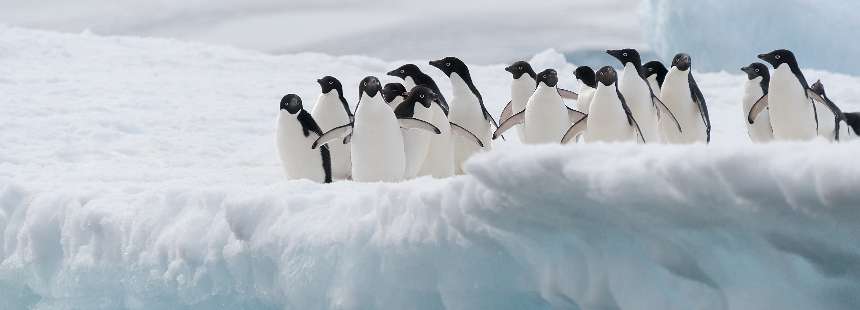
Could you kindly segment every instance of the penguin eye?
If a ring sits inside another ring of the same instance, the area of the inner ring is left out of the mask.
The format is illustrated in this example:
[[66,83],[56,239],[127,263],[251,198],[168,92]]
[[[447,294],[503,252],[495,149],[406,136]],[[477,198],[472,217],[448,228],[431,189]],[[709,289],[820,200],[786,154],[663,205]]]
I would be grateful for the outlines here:
[[522,66],[520,66],[519,65],[518,70],[522,70]]
[[625,58],[626,57],[628,56],[628,52],[627,54],[626,52],[622,54]]
[[426,97],[424,96],[426,95],[422,94],[418,96],[422,99]]
[[776,55],[775,58],[775,59],[779,59],[782,57],[780,55]]
[[451,63],[449,62],[445,64],[447,65],[445,66],[450,67],[451,65]]
[[405,70],[400,70],[401,75],[402,74],[405,73]]
[[333,81],[330,81],[329,84],[332,85],[333,85]]
[[755,69],[755,73],[756,71],[757,73],[761,70],[759,69]]
[[367,82],[365,82],[364,81],[363,86],[367,86]]

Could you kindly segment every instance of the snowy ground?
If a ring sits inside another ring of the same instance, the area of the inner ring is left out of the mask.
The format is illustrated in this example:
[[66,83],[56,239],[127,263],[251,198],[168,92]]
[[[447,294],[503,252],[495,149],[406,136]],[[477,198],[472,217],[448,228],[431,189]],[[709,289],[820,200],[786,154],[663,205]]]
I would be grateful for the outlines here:
[[[326,186],[283,180],[273,145],[273,123],[279,97],[288,92],[300,93],[309,107],[318,91],[315,78],[332,73],[345,82],[347,98],[355,102],[356,82],[366,75],[379,75],[403,63],[358,56],[336,57],[309,53],[275,56],[250,51],[169,40],[68,34],[0,27],[0,308],[82,308],[272,308],[567,309],[856,309],[860,304],[860,231],[858,143],[831,145],[822,143],[757,145],[747,144],[739,105],[744,77],[735,72],[696,74],[712,112],[715,144],[708,146],[579,145],[527,147],[509,143],[468,163],[469,175],[443,180],[420,179],[400,184],[359,184],[344,182]],[[473,78],[495,116],[508,98],[510,77],[500,64],[473,67]],[[831,97],[847,111],[860,110],[860,78],[806,69],[808,80],[824,79]],[[545,51],[531,58],[536,68],[559,68],[563,87],[574,89],[572,67],[559,52]],[[422,59],[413,59],[435,77],[442,77]]]

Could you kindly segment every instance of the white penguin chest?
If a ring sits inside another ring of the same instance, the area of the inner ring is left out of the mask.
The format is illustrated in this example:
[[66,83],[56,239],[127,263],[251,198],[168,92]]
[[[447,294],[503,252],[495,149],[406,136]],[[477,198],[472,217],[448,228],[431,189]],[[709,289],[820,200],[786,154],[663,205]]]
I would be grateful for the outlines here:
[[314,119],[323,131],[327,131],[333,128],[347,124],[350,120],[348,115],[344,108],[337,91],[334,90],[327,93],[319,95],[311,113]]
[[631,130],[627,121],[627,117],[615,90],[613,86],[607,86],[600,84],[595,92],[592,100],[585,137],[585,141],[616,141],[629,139]]
[[556,88],[541,84],[534,93],[529,100],[525,112],[525,119],[526,143],[552,143],[560,141],[566,129],[570,126],[570,122],[567,111]]
[[511,87],[511,96],[512,114],[516,114],[524,110],[529,99],[535,91],[535,80],[528,75],[524,74],[519,78],[513,80]]

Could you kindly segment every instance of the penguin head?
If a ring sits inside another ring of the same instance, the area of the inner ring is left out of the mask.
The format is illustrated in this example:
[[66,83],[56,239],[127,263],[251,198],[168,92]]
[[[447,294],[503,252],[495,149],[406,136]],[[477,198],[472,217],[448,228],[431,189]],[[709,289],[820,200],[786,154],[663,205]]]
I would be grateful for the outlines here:
[[380,91],[382,87],[380,81],[376,77],[372,76],[368,76],[363,79],[360,83],[359,88],[359,99],[363,94],[367,94],[370,98],[376,96]]
[[422,73],[420,69],[414,64],[405,64],[398,68],[387,73],[387,75],[397,77],[404,79],[407,77],[415,76]]
[[761,54],[757,57],[769,63],[775,68],[779,67],[782,64],[788,64],[791,66],[797,66],[796,60],[794,55],[791,51],[784,49],[779,49],[765,54]]
[[810,90],[822,97],[825,98],[827,97],[825,92],[824,87],[820,80],[818,80],[810,86]]
[[622,49],[620,50],[607,50],[606,52],[620,61],[624,65],[630,63],[634,64],[637,68],[641,66],[641,59],[640,55],[637,50],[633,49]]
[[653,75],[657,75],[657,80],[662,80],[668,72],[667,68],[659,61],[650,61],[643,65],[643,77],[647,78]]
[[747,74],[750,81],[758,77],[762,77],[765,79],[769,79],[769,72],[767,66],[759,62],[755,62],[746,67],[742,67],[741,70]]
[[280,106],[280,110],[284,110],[291,114],[295,114],[302,110],[302,102],[301,98],[297,95],[293,94],[288,94],[281,99]]
[[446,57],[440,60],[430,61],[429,64],[441,70],[446,76],[450,77],[452,73],[457,73],[462,77],[468,76],[468,68],[464,62],[459,59],[455,57]]
[[512,74],[514,79],[518,79],[524,74],[528,74],[532,79],[536,79],[536,73],[528,62],[524,61],[517,61],[504,69]]
[[388,83],[382,88],[381,92],[384,99],[386,103],[389,103],[396,99],[399,96],[406,96],[406,90],[404,86],[400,83]]
[[595,77],[595,73],[591,67],[587,66],[579,66],[574,72],[576,79],[580,81],[586,85],[592,88],[597,88],[597,82]]
[[339,95],[343,94],[342,93],[342,86],[339,80],[331,76],[326,76],[317,80],[321,88],[321,92],[324,94],[328,93],[333,90],[337,90]]
[[684,53],[679,53],[674,56],[671,66],[676,67],[678,70],[685,71],[689,70],[691,66],[691,58],[688,54]]
[[610,66],[606,66],[597,71],[596,76],[597,81],[606,86],[610,86],[617,82],[617,73],[614,68]]
[[538,74],[537,76],[537,80],[538,84],[543,83],[548,86],[551,87],[556,87],[557,83],[558,83],[558,79],[556,70],[552,69],[546,69]]
[[404,102],[414,102],[419,103],[426,108],[429,108],[433,102],[437,100],[437,96],[435,92],[431,89],[427,87],[419,85],[414,87],[408,94],[408,95]]

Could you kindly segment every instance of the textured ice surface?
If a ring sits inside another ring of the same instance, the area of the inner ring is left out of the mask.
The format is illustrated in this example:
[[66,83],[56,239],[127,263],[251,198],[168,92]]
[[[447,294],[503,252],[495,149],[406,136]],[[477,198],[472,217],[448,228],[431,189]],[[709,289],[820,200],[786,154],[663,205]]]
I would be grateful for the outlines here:
[[686,52],[692,55],[695,68],[708,71],[723,70],[734,72],[743,66],[757,60],[756,55],[782,48],[794,50],[801,67],[856,74],[860,73],[860,43],[856,33],[860,26],[857,14],[860,10],[860,1],[770,0],[766,1],[724,0],[705,0],[697,1],[675,0],[643,0],[642,7],[645,35],[651,47],[665,60],[670,61],[675,53]]

